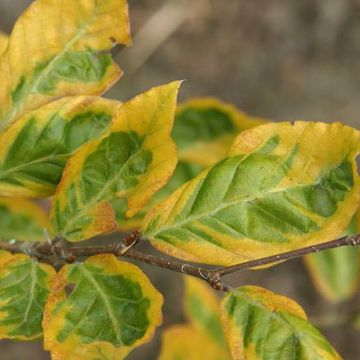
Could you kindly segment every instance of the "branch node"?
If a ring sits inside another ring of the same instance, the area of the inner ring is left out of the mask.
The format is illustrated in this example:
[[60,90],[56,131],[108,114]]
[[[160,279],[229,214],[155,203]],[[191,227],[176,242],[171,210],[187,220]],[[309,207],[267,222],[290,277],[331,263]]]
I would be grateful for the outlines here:
[[123,238],[115,247],[114,255],[116,256],[120,256],[125,254],[126,253],[138,243],[140,239],[140,232],[139,230],[135,230]]
[[360,236],[358,235],[352,235],[347,238],[347,241],[350,246],[355,246],[360,245]]
[[223,283],[221,276],[218,272],[210,271],[209,270],[207,278],[207,282],[216,290],[222,291],[225,292],[230,291],[232,288],[229,286]]

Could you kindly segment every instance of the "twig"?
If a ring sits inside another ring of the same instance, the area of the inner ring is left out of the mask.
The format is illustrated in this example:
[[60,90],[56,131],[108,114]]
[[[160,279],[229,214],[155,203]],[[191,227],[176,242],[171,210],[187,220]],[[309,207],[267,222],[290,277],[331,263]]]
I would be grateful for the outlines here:
[[153,266],[159,267],[184,274],[196,277],[201,279],[209,283],[214,289],[222,291],[227,291],[231,290],[231,287],[223,283],[220,276],[213,270],[210,270],[199,266],[195,266],[187,263],[170,260],[147,254],[142,253],[137,251],[133,249],[131,249],[122,255],[124,256]]
[[315,245],[283,253],[245,262],[237,265],[226,267],[220,268],[215,271],[220,277],[239,271],[253,268],[282,261],[294,259],[305,255],[343,246],[355,246],[360,245],[360,234],[350,236],[346,236],[338,239]]
[[144,263],[199,278],[209,283],[214,289],[222,291],[230,291],[231,287],[223,283],[222,277],[235,272],[275,263],[300,257],[312,253],[343,246],[355,246],[360,245],[360,234],[345,237],[319,244],[299,249],[246,262],[233,266],[210,269],[171,259],[166,259],[156,256],[139,252],[134,249],[134,245],[140,240],[141,234],[139,231],[134,231],[124,238],[118,243],[105,246],[71,247],[62,247],[55,241],[51,243],[7,242],[0,242],[0,249],[9,251],[13,253],[23,253],[43,261],[51,262],[55,260],[71,263],[77,260],[98,254],[109,253],[119,257],[126,257]]

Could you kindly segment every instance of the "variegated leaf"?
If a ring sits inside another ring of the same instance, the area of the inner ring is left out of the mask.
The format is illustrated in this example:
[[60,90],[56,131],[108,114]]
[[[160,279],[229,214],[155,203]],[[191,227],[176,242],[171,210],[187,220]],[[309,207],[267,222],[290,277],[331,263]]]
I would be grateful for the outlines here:
[[14,124],[0,134],[0,141],[1,145],[0,152],[0,195],[12,196],[45,197],[53,194],[61,178],[63,170],[68,159],[77,149],[90,140],[100,137],[108,127],[120,104],[119,102],[104,99],[96,97],[79,96],[60,99],[25,115]]
[[220,304],[212,289],[210,288],[208,284],[203,281],[193,277],[187,276],[185,279],[185,293],[184,300],[185,314],[194,327],[200,332],[207,335],[211,341],[216,343],[226,351],[227,348],[220,319]]
[[165,330],[162,336],[162,345],[159,360],[230,360],[231,358],[227,352],[203,332],[193,326],[187,325],[175,325]]
[[179,159],[186,162],[200,164],[198,165],[208,166],[222,159],[228,151],[231,144],[238,133],[245,130],[264,123],[265,120],[259,118],[251,117],[242,112],[232,105],[213,98],[195,98],[185,103],[178,107],[173,130],[173,136],[179,151]]
[[223,324],[233,359],[270,360],[286,360],[290,359],[303,360],[337,360],[341,359],[337,353],[319,331],[309,323],[302,308],[292,300],[255,286],[245,286],[232,291],[225,296],[222,305],[222,316]]
[[126,218],[127,207],[127,203],[126,199],[117,199],[111,202],[113,208],[114,208],[117,224],[120,231],[128,231],[128,230],[140,228],[147,211],[151,207],[167,197],[174,191],[178,189],[182,185],[196,176],[201,171],[203,167],[199,165],[180,161],[177,165],[175,170],[171,178],[167,184],[151,198],[147,206],[134,216],[130,218]]
[[[360,284],[360,249],[351,247],[343,247],[332,249],[309,255],[303,258],[316,287],[326,299],[332,302],[341,302],[349,299],[358,291]],[[345,235],[352,235],[360,232],[360,211],[354,217]]]
[[188,260],[212,264],[229,265],[284,252],[323,242],[340,236],[348,224],[358,205],[360,193],[355,157],[360,150],[360,132],[339,123],[330,124],[298,121],[294,123],[273,123],[253,128],[242,133],[237,137],[227,158],[202,172],[194,179],[186,183],[166,200],[149,211],[143,226],[143,235],[147,237],[156,248],[168,254]]
[[0,241],[8,241],[12,240],[23,241],[38,241],[38,242],[46,240],[47,235],[52,236],[52,231],[48,218],[48,216],[40,206],[28,200],[19,198],[12,198],[0,197]]
[[87,259],[84,263],[68,265],[61,270],[56,279],[53,289],[46,306],[43,324],[45,349],[50,351],[53,359],[60,360],[100,359],[113,360],[123,359],[132,349],[148,341],[152,338],[155,329],[162,321],[161,309],[163,300],[161,295],[152,285],[144,273],[134,265],[119,261],[112,255],[99,255]]
[[0,55],[4,52],[7,46],[8,42],[8,36],[3,33],[0,32]]
[[52,221],[57,233],[71,241],[79,241],[116,228],[114,212],[109,202],[117,198],[127,198],[127,215],[131,216],[138,212],[147,202],[151,196],[167,182],[176,165],[176,150],[175,145],[170,135],[176,104],[176,98],[180,82],[174,82],[167,85],[154,88],[123,105],[119,109],[109,131],[102,138],[90,142],[79,150],[68,162],[53,202]]
[[44,308],[54,280],[56,272],[51,266],[39,263],[25,255],[12,255],[6,252],[0,252],[0,339],[31,340],[41,337],[42,333],[42,321]]
[[121,231],[140,227],[144,217],[149,207],[158,203],[176,190],[187,181],[192,179],[203,169],[205,165],[211,165],[217,161],[224,157],[236,135],[240,132],[263,123],[262,119],[251,117],[241,112],[233,106],[213,98],[196,98],[178,106],[173,129],[173,137],[178,146],[179,154],[181,160],[168,184],[156,194],[151,200],[147,209],[143,209],[140,213],[130,219],[125,217],[126,207],[125,199],[115,200],[112,204],[116,213],[117,222]]
[[130,44],[127,0],[35,0],[17,21],[10,36],[8,46],[0,59],[0,101],[1,105],[0,114],[0,128],[18,118],[26,112],[34,109],[59,97],[73,95],[90,95],[101,94],[120,77],[121,71],[113,61],[108,51],[115,43]]

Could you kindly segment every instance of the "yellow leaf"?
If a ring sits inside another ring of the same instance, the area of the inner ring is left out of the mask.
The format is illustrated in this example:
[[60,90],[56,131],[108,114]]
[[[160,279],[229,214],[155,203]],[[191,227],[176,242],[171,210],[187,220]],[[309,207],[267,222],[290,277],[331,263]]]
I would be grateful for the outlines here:
[[52,234],[52,230],[48,218],[48,216],[40,206],[28,200],[20,198],[10,198],[0,197],[0,241],[7,241],[11,240],[39,242],[46,240],[46,232],[51,238]]
[[52,220],[56,232],[70,241],[79,241],[116,228],[114,212],[109,202],[115,199],[123,198],[127,200],[126,216],[132,216],[144,207],[153,194],[166,184],[174,169],[177,161],[175,145],[170,135],[175,111],[177,93],[181,82],[173,82],[167,85],[156,87],[145,93],[134,98],[120,107],[112,123],[110,130],[101,138],[90,142],[73,155],[68,162],[53,201]]
[[0,32],[0,56],[3,53],[7,46],[8,42],[8,36],[5,34]]
[[224,360],[231,359],[227,352],[203,332],[193,326],[187,325],[177,325],[165,330],[162,337],[162,345],[159,360]]
[[271,123],[247,130],[237,137],[227,158],[201,172],[197,177],[185,184],[164,201],[149,211],[143,224],[143,235],[149,238],[154,246],[165,253],[191,261],[222,265],[231,265],[312,245],[334,239],[341,235],[359,205],[360,189],[355,157],[360,151],[360,132],[339,123],[330,124],[300,121],[293,123]]
[[61,0],[36,0],[29,7],[18,19],[10,36],[8,46],[0,59],[0,102],[1,106],[0,113],[1,127],[15,120],[25,113],[62,96],[77,95],[90,95],[101,94],[120,77],[121,71],[113,61],[108,51],[117,43],[129,45],[130,41],[127,0]]
[[44,332],[44,348],[52,353],[52,360],[82,360],[97,359],[118,360],[122,359],[134,348],[150,340],[154,334],[155,328],[161,324],[162,318],[161,310],[163,299],[161,295],[152,285],[144,273],[134,265],[116,260],[116,256],[103,254],[89,258],[84,262],[80,264],[67,265],[61,270],[57,277],[46,307],[43,324]]
[[188,319],[192,324],[200,332],[207,335],[212,342],[215,342],[226,350],[226,344],[224,337],[220,320],[220,304],[213,290],[209,286],[208,284],[203,281],[186,275],[185,280],[185,290],[184,303],[185,313]]
[[188,101],[178,107],[173,132],[174,139],[177,144],[179,152],[179,160],[204,166],[208,166],[222,159],[228,151],[230,146],[237,134],[247,129],[263,124],[265,120],[260,118],[252,117],[242,112],[232,105],[221,101],[215,98],[207,97],[203,98],[195,98]]

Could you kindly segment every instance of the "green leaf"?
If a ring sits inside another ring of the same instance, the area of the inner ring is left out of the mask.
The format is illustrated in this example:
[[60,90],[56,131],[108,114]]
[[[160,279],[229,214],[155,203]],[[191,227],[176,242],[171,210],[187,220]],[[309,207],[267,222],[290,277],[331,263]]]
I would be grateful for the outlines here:
[[163,300],[161,294],[155,289],[142,271],[134,265],[119,261],[112,255],[99,255],[87,259],[84,263],[65,266],[58,275],[51,295],[46,306],[43,325],[45,349],[50,351],[54,359],[60,360],[97,359],[117,360],[122,359],[134,348],[150,340],[157,326],[161,324],[162,319],[161,310]]
[[232,291],[225,296],[222,305],[222,316],[223,324],[233,359],[270,360],[276,359],[283,360],[293,359],[300,360],[337,360],[342,359],[318,330],[309,323],[303,310],[299,305],[290,299],[273,293],[267,290],[253,286],[245,286]]
[[232,105],[221,101],[215,98],[196,98],[188,101],[178,107],[173,130],[173,137],[178,147],[180,160],[190,163],[194,163],[205,166],[211,165],[220,160],[226,155],[231,144],[238,133],[245,130],[261,124],[266,120],[249,116],[242,112]]
[[114,212],[109,202],[117,198],[126,198],[128,207],[126,214],[131,217],[144,207],[153,194],[166,184],[176,165],[176,147],[170,135],[175,111],[177,93],[181,82],[174,82],[167,85],[156,87],[121,106],[108,132],[101,138],[90,142],[73,155],[67,164],[60,184],[55,195],[51,217],[56,233],[72,241],[79,241],[116,228]]
[[42,325],[41,325],[45,304],[50,292],[51,287],[56,273],[54,269],[48,265],[39,263],[25,255],[12,255],[6,252],[0,252],[0,339],[31,340],[41,337],[42,333]]
[[196,178],[186,183],[168,198],[148,212],[143,227],[143,235],[148,238],[154,246],[165,253],[191,261],[222,265],[229,265],[284,252],[320,243],[340,236],[349,222],[358,205],[360,193],[355,157],[359,150],[360,132],[339,123],[330,124],[309,122],[296,122],[294,123],[274,123],[261,126],[245,131],[238,136],[227,158],[201,172]]
[[61,0],[35,0],[17,21],[9,38],[8,46],[0,58],[0,101],[1,105],[0,114],[0,128],[14,121],[24,114],[60,97],[72,95],[97,95],[102,93],[118,79],[122,73],[108,52],[116,43],[129,45],[130,41],[127,0]]
[[25,199],[0,197],[0,241],[7,241],[13,240],[22,241],[45,241],[47,235],[52,236],[52,231],[48,218],[48,216],[41,207],[30,201]]
[[96,97],[81,96],[64,98],[46,105],[24,116],[0,134],[0,141],[2,145],[0,149],[0,195],[11,196],[44,197],[52,195],[60,181],[63,170],[68,159],[75,151],[90,140],[100,137],[108,127],[121,103]]
[[175,170],[171,178],[167,184],[151,198],[147,206],[134,216],[130,218],[125,217],[128,208],[126,199],[117,199],[112,201],[111,204],[115,212],[115,214],[117,225],[120,231],[127,231],[133,229],[137,229],[141,227],[144,218],[150,207],[158,203],[170,195],[174,191],[178,189],[182,185],[196,176],[201,171],[203,167],[199,165],[185,162],[178,162]]
[[[360,250],[358,247],[354,248],[350,247],[342,247],[340,248],[332,249],[309,255],[304,257],[305,263],[313,280],[316,287],[325,298],[332,302],[336,303],[350,299],[358,290],[360,285]],[[360,211],[354,217],[345,235],[352,235],[360,232]]]

